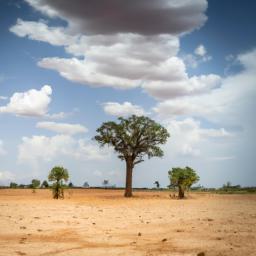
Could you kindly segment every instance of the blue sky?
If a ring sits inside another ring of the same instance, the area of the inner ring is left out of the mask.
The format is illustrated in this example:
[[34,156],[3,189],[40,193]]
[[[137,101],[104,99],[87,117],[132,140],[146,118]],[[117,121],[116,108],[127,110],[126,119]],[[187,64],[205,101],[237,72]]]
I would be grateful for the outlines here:
[[256,124],[254,115],[256,87],[255,81],[256,67],[256,35],[254,25],[256,21],[254,13],[255,5],[254,1],[207,1],[203,0],[175,2],[171,0],[130,2],[125,4],[122,0],[101,1],[72,1],[72,9],[69,1],[30,0],[20,1],[0,1],[0,28],[1,38],[0,51],[1,55],[0,64],[0,184],[7,184],[11,181],[28,184],[32,178],[46,179],[49,170],[55,165],[63,165],[69,169],[72,182],[81,186],[86,180],[91,185],[100,185],[104,179],[109,179],[110,183],[123,186],[125,174],[125,164],[119,161],[111,149],[101,149],[91,139],[102,122],[116,119],[118,115],[144,114],[164,125],[172,136],[164,147],[165,154],[164,158],[147,160],[134,169],[134,185],[139,187],[152,186],[157,179],[163,187],[168,184],[168,170],[176,166],[190,166],[198,171],[201,178],[199,183],[206,186],[219,186],[228,181],[237,184],[255,186],[255,157],[254,132]]

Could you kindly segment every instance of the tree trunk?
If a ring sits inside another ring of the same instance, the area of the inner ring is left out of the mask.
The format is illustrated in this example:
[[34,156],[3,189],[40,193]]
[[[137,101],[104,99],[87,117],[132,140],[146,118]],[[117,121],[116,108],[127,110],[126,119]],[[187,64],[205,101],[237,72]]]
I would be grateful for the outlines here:
[[179,191],[179,195],[178,195],[180,199],[183,199],[184,197],[184,190],[182,186],[178,186]]
[[133,164],[131,160],[126,160],[126,183],[125,192],[124,196],[127,197],[132,197],[132,176],[133,168]]

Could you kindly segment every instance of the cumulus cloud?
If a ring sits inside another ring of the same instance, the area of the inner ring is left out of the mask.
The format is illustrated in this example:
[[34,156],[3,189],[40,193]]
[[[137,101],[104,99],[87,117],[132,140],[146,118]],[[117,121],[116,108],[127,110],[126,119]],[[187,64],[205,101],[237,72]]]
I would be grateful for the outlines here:
[[195,54],[201,56],[201,57],[206,55],[207,52],[205,46],[201,44],[194,50],[194,52]]
[[[67,21],[67,27],[49,27],[46,23],[41,21],[37,22],[18,20],[16,24],[9,30],[21,37],[27,37],[31,39],[46,42],[51,44],[65,47],[66,52],[72,54],[73,58],[64,58],[56,57],[44,58],[37,63],[41,67],[58,71],[60,75],[69,80],[94,87],[109,87],[127,89],[142,86],[151,95],[157,98],[161,98],[156,88],[165,92],[168,88],[166,95],[170,98],[190,93],[201,93],[212,89],[201,77],[188,77],[183,60],[176,56],[179,50],[179,36],[198,28],[204,24],[206,17],[204,13],[207,7],[207,1],[203,0],[192,1],[188,0],[177,1],[171,0],[150,1],[146,0],[126,1],[107,0],[101,1],[73,1],[71,9],[69,1],[26,0],[30,5],[50,17],[59,17]],[[194,90],[195,83],[204,88]]]
[[216,139],[220,138],[224,139],[228,139],[233,135],[227,131],[223,128],[218,129],[208,128],[203,128],[201,122],[197,121],[192,118],[186,118],[182,120],[177,120],[173,119],[165,122],[165,126],[171,135],[171,138],[168,143],[165,150],[177,155],[178,156],[197,157],[201,155],[201,154],[204,149],[203,143],[209,144],[210,140],[213,139],[217,142]]
[[23,19],[18,19],[16,24],[10,28],[10,31],[16,34],[17,36],[22,37],[27,37],[30,39],[49,43],[50,44],[56,46],[60,46],[67,45],[73,43],[76,39],[76,37],[69,35],[65,33],[65,29],[61,27],[48,27],[47,23],[42,22],[26,21],[21,20]]
[[12,95],[9,102],[6,106],[1,106],[0,109],[0,113],[10,113],[21,116],[44,116],[47,114],[48,110],[48,106],[51,101],[50,95],[51,97],[52,91],[51,86],[47,85],[44,85],[40,90],[32,89],[25,92],[17,92]]
[[0,96],[0,100],[7,100],[9,98],[5,96]]
[[211,74],[209,75],[194,76],[190,78],[186,77],[184,79],[170,82],[162,81],[149,82],[143,86],[147,93],[155,98],[162,100],[166,99],[170,99],[179,97],[196,95],[201,94],[207,93],[214,89],[218,88],[221,82],[221,77],[217,75]]
[[19,163],[23,163],[30,164],[37,167],[40,162],[51,162],[61,157],[65,157],[74,158],[77,160],[101,160],[105,159],[109,157],[109,151],[106,149],[102,149],[88,141],[81,139],[76,139],[68,135],[61,134],[50,137],[45,136],[41,136],[23,137],[21,143],[18,147],[18,159]]
[[193,68],[197,68],[199,65],[200,64],[210,61],[212,58],[207,52],[207,51],[204,45],[201,44],[194,50],[194,54],[187,54],[183,56],[183,59],[186,64],[190,67]]
[[56,132],[61,134],[65,134],[72,135],[80,133],[84,133],[88,131],[86,127],[80,124],[74,124],[62,123],[50,122],[45,121],[43,122],[38,122],[36,125],[37,128],[40,128]]
[[211,92],[212,93],[196,96],[198,95],[170,100],[168,100],[158,103],[154,110],[157,113],[162,117],[168,118],[180,115],[186,115],[202,117],[210,121],[235,126],[243,126],[247,124],[252,124],[248,126],[252,128],[253,119],[249,118],[253,115],[252,111],[255,106],[255,98],[256,94],[255,79],[256,67],[255,62],[256,54],[256,50],[251,51],[243,54],[241,54],[237,57],[236,61],[242,65],[242,69],[239,73],[228,76],[222,79],[220,86]]
[[133,104],[129,102],[125,102],[121,104],[117,102],[105,102],[107,103],[103,103],[103,106],[104,112],[110,115],[117,116],[128,116],[133,114],[138,116],[145,115],[145,112],[143,108],[137,105],[133,105]]
[[5,149],[4,150],[3,142],[4,141],[0,140],[0,156],[6,155],[7,153]]
[[106,34],[129,33],[148,35],[163,34],[178,34],[188,32],[203,25],[207,18],[204,14],[207,7],[207,1],[203,0],[182,0],[178,1],[168,0],[151,1],[145,0],[132,0],[128,1],[124,0],[86,0],[88,1],[78,0],[72,1],[72,5],[69,0],[59,0],[55,1],[45,0],[25,0],[34,8],[51,17],[58,17],[63,18],[68,21],[69,26],[73,31],[77,31],[88,34]]

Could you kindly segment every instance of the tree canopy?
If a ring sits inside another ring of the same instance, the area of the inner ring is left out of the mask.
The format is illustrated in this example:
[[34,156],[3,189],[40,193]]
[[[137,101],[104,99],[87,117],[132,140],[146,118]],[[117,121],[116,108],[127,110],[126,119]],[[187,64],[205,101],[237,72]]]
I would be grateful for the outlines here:
[[166,143],[169,134],[166,129],[159,124],[147,117],[143,116],[137,116],[133,115],[126,119],[122,117],[117,118],[121,122],[117,123],[112,121],[103,123],[101,127],[97,129],[98,136],[96,134],[95,139],[99,142],[101,146],[108,145],[113,146],[115,151],[118,152],[118,156],[121,160],[125,160],[130,158],[134,161],[134,165],[135,165],[143,161],[143,157],[146,156],[149,158],[156,156],[157,157],[163,157],[163,152],[159,146],[157,145]]
[[176,185],[179,189],[179,198],[184,198],[184,195],[185,189],[189,189],[194,183],[198,182],[200,178],[199,177],[196,173],[196,171],[189,167],[182,168],[178,167],[174,168],[168,172],[170,181],[170,185],[175,187]]
[[39,187],[40,185],[40,180],[36,179],[32,179],[31,184],[32,188],[34,189]]

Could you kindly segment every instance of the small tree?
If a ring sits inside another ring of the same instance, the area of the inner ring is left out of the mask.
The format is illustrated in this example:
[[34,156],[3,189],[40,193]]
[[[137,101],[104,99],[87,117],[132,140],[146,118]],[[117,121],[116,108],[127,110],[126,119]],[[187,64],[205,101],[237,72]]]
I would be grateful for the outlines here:
[[31,188],[33,189],[33,193],[35,193],[35,189],[39,187],[41,182],[39,181],[41,180],[36,179],[32,179],[31,184]]
[[159,181],[155,181],[154,184],[155,184],[157,189],[160,188],[160,184]]
[[48,182],[45,180],[44,180],[41,185],[42,188],[48,188],[49,186]]
[[109,180],[103,180],[102,185],[106,188],[108,186],[109,182]]
[[10,188],[17,188],[18,184],[13,182],[10,182]]
[[50,172],[48,176],[48,180],[54,182],[52,186],[53,196],[54,199],[64,198],[63,183],[64,180],[66,182],[69,178],[68,170],[60,166],[55,166]]
[[70,188],[74,187],[73,183],[71,181],[68,185],[69,189]]
[[178,195],[180,199],[184,198],[185,190],[190,188],[193,184],[199,181],[199,177],[193,169],[189,167],[182,168],[176,167],[178,168],[173,168],[168,172],[170,180],[170,186],[177,186],[179,191],[179,195]]
[[125,197],[132,197],[132,177],[134,166],[144,161],[143,157],[147,156],[148,158],[155,157],[163,157],[163,152],[158,145],[166,143],[169,134],[166,129],[159,124],[149,118],[144,116],[139,116],[133,115],[127,119],[120,117],[118,118],[119,122],[118,123],[110,121],[110,122],[103,123],[101,127],[96,130],[98,134],[94,139],[102,146],[106,145],[113,146],[115,151],[118,153],[118,157],[122,160],[126,160],[126,174]]
[[85,188],[89,188],[89,184],[86,180],[86,182],[84,182],[83,187]]

